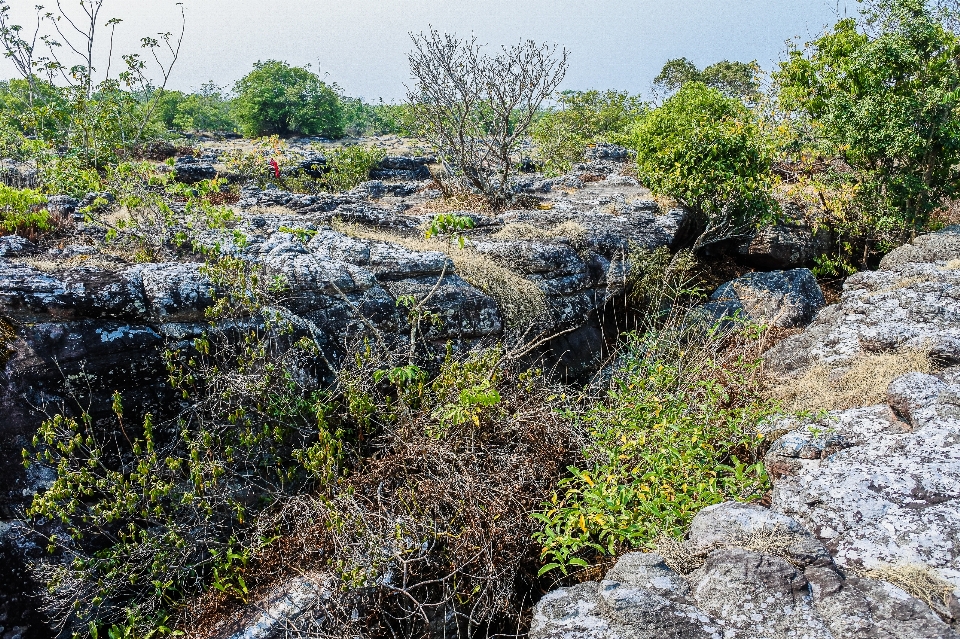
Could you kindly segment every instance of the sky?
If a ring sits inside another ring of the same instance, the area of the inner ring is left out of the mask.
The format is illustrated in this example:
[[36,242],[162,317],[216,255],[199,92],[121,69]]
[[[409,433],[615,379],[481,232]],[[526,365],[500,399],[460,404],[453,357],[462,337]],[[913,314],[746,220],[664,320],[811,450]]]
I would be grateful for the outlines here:
[[[650,84],[668,58],[687,57],[702,67],[723,59],[758,62],[766,69],[773,68],[786,49],[786,40],[809,41],[829,25],[857,10],[854,0],[181,0],[186,14],[186,31],[180,57],[167,88],[194,90],[207,80],[228,88],[259,60],[280,59],[302,67],[308,64],[328,81],[337,83],[348,95],[390,101],[402,100],[409,77],[406,55],[410,48],[410,34],[434,28],[464,36],[474,35],[492,47],[532,39],[568,48],[571,61],[563,89],[617,89],[650,97]],[[141,37],[168,31],[180,32],[178,0],[104,0],[101,23],[114,16],[123,20],[116,30],[115,52],[137,52]],[[13,22],[28,25],[34,23],[34,4],[54,5],[57,0],[11,0]],[[97,45],[102,70],[109,44],[107,31]],[[0,77],[12,77],[15,71],[9,61],[1,60]],[[77,7],[80,0],[62,0],[63,8]]]

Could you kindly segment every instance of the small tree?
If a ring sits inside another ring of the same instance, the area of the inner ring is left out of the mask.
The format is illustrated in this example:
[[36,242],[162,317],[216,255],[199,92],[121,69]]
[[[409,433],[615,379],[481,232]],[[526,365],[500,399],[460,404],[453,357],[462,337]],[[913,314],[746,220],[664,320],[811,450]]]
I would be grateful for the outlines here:
[[648,114],[635,129],[633,144],[638,154],[637,161],[640,180],[656,193],[675,198],[698,214],[704,231],[696,241],[694,249],[748,234],[760,218],[770,210],[769,183],[772,151],[754,115],[740,100],[724,96],[720,91],[698,82],[692,82],[684,86],[661,106]]
[[691,82],[700,82],[721,92],[728,97],[739,98],[746,101],[752,101],[757,98],[760,87],[757,77],[759,66],[755,61],[750,63],[724,60],[700,70],[695,64],[686,58],[670,59],[653,82],[654,93],[662,97],[667,97],[675,93],[684,85]]
[[564,49],[558,57],[556,48],[529,40],[513,47],[503,47],[499,56],[484,55],[475,37],[464,41],[432,29],[429,34],[411,35],[416,49],[408,55],[414,82],[408,94],[419,131],[436,146],[450,174],[462,179],[468,186],[479,190],[495,209],[505,207],[512,199],[509,177],[514,166],[513,155],[545,99],[556,90],[566,73],[568,53]]
[[338,138],[343,136],[342,107],[337,93],[314,73],[305,68],[294,67],[284,62],[271,60],[254,64],[254,70],[236,84],[235,116],[243,133],[249,136],[260,136],[274,134],[287,135],[291,134],[318,135],[329,138]]
[[861,20],[847,19],[803,48],[794,48],[775,75],[781,105],[808,140],[805,146],[817,154],[840,159],[850,170],[842,177],[853,184],[861,207],[916,229],[922,229],[932,212],[947,198],[956,194],[960,156],[960,117],[960,39],[949,29],[957,12],[943,14],[920,0],[877,0],[867,5]]
[[571,164],[582,159],[587,146],[592,143],[605,142],[622,143],[630,128],[646,111],[647,107],[640,97],[624,92],[610,90],[604,92],[594,91],[565,91],[561,94],[558,107],[542,115],[532,127],[531,135],[544,161],[546,172],[559,173],[569,170]]

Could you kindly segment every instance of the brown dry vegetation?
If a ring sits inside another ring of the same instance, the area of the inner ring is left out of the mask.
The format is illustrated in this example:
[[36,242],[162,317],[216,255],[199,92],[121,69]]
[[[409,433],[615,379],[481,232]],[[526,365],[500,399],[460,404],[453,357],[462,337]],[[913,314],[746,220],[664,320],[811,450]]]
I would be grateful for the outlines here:
[[897,378],[911,372],[931,373],[934,368],[928,353],[914,350],[902,350],[895,353],[873,354],[861,354],[844,367],[813,366],[800,377],[772,386],[771,395],[783,403],[784,408],[789,412],[843,410],[875,405],[885,402],[887,386]]

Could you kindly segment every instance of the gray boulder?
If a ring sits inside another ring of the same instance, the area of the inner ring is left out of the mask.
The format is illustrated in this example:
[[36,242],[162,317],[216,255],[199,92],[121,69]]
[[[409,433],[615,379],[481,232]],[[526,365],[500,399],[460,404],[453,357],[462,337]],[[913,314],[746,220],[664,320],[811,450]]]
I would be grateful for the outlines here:
[[785,224],[777,224],[761,228],[751,240],[740,247],[739,253],[745,260],[761,268],[791,269],[805,266],[815,257],[824,251],[827,238],[824,232],[816,233],[804,226]]
[[809,324],[826,304],[824,296],[813,274],[807,269],[796,269],[789,271],[778,271],[766,273],[752,273],[725,284],[715,291],[701,312],[713,317],[715,321],[728,317],[740,317],[767,325],[786,328],[801,327]]
[[202,159],[195,158],[191,156],[181,156],[176,159],[174,166],[174,179],[181,183],[192,184],[205,180],[214,179],[217,175],[217,171],[212,162]]
[[696,515],[691,523],[684,549],[692,555],[709,555],[713,550],[734,547],[744,547],[779,556],[798,566],[831,563],[831,557],[827,549],[794,519],[760,506],[733,502],[727,502],[706,508]]
[[[803,568],[782,558],[729,544],[708,553],[701,567],[684,576],[669,569],[660,556],[652,553],[625,554],[600,582],[589,582],[547,593],[535,607],[529,638],[533,639],[735,638],[766,639],[846,639],[850,638],[891,639],[958,639],[958,635],[923,602],[890,583],[846,574],[828,560]],[[724,513],[743,523],[743,513],[732,508],[714,509],[711,521],[721,524]],[[757,522],[765,518],[757,512],[749,517]],[[779,516],[773,513],[768,520],[777,520]]]
[[[887,392],[892,406],[879,406],[831,413],[822,423],[808,422],[776,443],[767,457],[767,465],[782,472],[775,484],[772,509],[796,518],[828,547],[839,565],[856,569],[876,569],[904,564],[923,565],[960,590],[960,445],[960,386],[932,376],[911,374],[894,381]],[[844,446],[828,455],[797,457],[792,453],[805,438],[810,444],[800,444],[800,448],[817,448],[816,440],[827,435],[844,440]]]
[[906,349],[929,353],[934,360],[944,365],[960,364],[960,261],[960,234],[953,228],[919,237],[911,244],[896,250],[886,257],[879,270],[856,273],[846,280],[840,302],[822,310],[805,332],[780,342],[764,356],[769,371],[780,375],[794,375],[816,365],[839,369],[849,364],[859,356],[895,352]]
[[589,582],[551,592],[544,596],[536,606],[529,636],[533,639],[712,639],[721,637],[718,627],[711,619],[688,604],[678,604],[641,587],[636,587],[609,580]]
[[782,559],[739,548],[728,548],[711,552],[703,566],[689,576],[692,586],[691,596],[703,612],[721,620],[727,636],[745,635],[755,639],[777,639],[795,636],[798,631],[811,639],[834,639],[824,621],[815,610],[807,580],[794,566]]
[[951,226],[934,233],[919,236],[910,243],[893,250],[883,258],[880,266],[881,270],[893,271],[908,264],[921,263],[947,263],[960,259],[960,226]]

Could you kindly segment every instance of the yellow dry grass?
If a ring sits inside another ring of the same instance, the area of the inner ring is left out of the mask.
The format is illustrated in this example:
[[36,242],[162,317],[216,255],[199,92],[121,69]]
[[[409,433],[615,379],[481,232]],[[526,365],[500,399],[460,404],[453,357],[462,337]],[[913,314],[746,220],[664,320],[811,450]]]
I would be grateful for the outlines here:
[[927,352],[915,350],[902,350],[894,353],[860,355],[844,368],[833,368],[826,366],[813,366],[803,376],[772,387],[771,392],[772,397],[781,402],[788,412],[844,410],[882,404],[885,400],[887,387],[895,379],[910,372],[933,373],[933,365]]
[[954,589],[954,585],[945,580],[929,567],[921,564],[901,564],[882,567],[864,572],[863,576],[888,582],[902,589],[914,597],[922,601],[940,614],[949,613],[948,609]]
[[586,235],[586,229],[580,223],[573,221],[567,221],[550,228],[543,228],[527,223],[520,222],[507,224],[500,230],[491,236],[492,239],[503,240],[521,240],[526,241],[549,240],[563,238],[575,243]]

